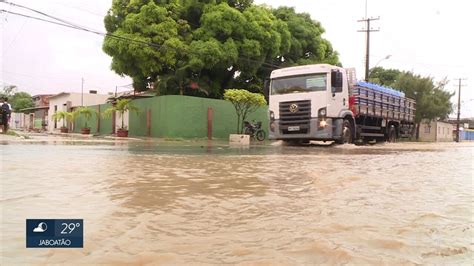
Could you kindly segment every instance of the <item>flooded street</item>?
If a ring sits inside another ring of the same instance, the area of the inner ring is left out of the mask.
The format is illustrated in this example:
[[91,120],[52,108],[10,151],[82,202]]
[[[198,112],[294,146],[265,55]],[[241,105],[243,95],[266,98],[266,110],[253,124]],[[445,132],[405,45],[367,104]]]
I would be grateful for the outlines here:
[[[401,143],[359,147],[354,145],[293,147],[276,144],[252,147],[248,149],[230,148],[225,143],[189,142],[137,142],[116,143],[60,142],[6,142],[1,145],[1,251],[2,265],[21,263],[59,263],[76,264],[80,263],[185,264],[195,263],[214,264],[286,265],[291,264],[381,264],[471,264],[474,257],[473,174],[474,143],[446,144]],[[34,218],[71,218],[84,219],[84,249],[25,249],[25,220]]]

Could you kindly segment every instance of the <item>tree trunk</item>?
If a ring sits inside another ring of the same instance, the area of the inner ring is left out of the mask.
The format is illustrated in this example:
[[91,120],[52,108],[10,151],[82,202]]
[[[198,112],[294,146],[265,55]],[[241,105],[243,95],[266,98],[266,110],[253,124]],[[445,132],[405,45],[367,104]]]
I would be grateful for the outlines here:
[[247,114],[245,111],[242,116],[241,123],[242,121],[241,126],[241,133],[245,132],[244,131],[243,129],[245,120],[247,116]]
[[419,134],[420,122],[419,122],[417,123],[416,124],[416,139],[418,142],[419,138]]
[[241,130],[240,127],[241,121],[239,113],[237,116],[238,116],[237,119],[237,134],[241,134]]
[[226,76],[221,84],[221,88],[226,89],[230,82],[232,80],[237,69],[234,66],[233,69],[230,71],[229,72]]

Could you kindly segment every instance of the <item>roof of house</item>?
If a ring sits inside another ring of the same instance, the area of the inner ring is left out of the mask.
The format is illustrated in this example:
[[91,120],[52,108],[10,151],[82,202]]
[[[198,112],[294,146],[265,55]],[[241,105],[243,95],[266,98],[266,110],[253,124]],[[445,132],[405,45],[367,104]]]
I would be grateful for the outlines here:
[[[49,99],[59,97],[65,95],[69,95],[74,93],[77,94],[82,94],[79,92],[62,92],[48,97]],[[108,96],[105,94],[89,93],[87,92],[88,93],[83,93],[83,95],[93,95]]]
[[63,95],[67,95],[71,94],[66,92],[63,92],[56,94],[49,97],[49,98],[53,98],[58,97]]
[[43,97],[41,96],[46,97],[50,97],[54,95],[52,94],[35,94],[37,95],[33,95],[32,98],[37,97]]
[[110,95],[107,101],[109,102],[113,102],[117,100],[124,99],[130,99],[145,98],[149,98],[154,97],[157,95],[153,92],[145,91],[141,92],[129,91],[125,91],[127,92],[122,92],[118,95],[114,96],[115,95]]
[[37,107],[34,107],[26,108],[19,110],[22,112],[29,111],[33,111],[45,109],[49,109],[49,106],[41,106]]

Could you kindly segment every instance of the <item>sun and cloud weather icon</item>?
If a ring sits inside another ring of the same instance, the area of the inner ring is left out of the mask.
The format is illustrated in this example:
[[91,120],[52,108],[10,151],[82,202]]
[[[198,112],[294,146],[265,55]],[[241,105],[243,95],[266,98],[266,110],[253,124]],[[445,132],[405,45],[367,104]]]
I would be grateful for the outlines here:
[[46,231],[47,229],[47,224],[43,222],[40,222],[37,227],[33,229],[33,232],[41,233]]

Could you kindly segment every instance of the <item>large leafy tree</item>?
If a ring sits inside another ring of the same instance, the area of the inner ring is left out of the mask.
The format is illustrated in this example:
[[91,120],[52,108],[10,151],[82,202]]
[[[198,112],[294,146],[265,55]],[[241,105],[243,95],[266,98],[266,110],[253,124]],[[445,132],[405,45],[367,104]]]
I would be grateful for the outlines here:
[[17,91],[17,86],[13,85],[6,85],[8,86],[3,86],[2,90],[0,92],[0,98],[8,98],[13,96]]
[[414,74],[411,72],[402,72],[397,78],[395,82],[392,84],[394,88],[398,88],[406,94],[406,96],[416,100],[416,109],[415,122],[417,125],[417,129],[416,136],[419,137],[419,126],[422,120],[427,120],[429,121],[439,119],[446,119],[452,110],[452,104],[450,100],[454,93],[451,93],[444,90],[444,86],[448,83],[444,81],[435,84],[432,77],[424,77]]
[[315,63],[327,63],[335,65],[340,65],[338,57],[338,53],[334,51],[330,42],[322,37],[322,35],[325,31],[319,22],[312,20],[309,14],[305,13],[296,13],[293,7],[280,7],[277,9],[273,10],[273,14],[279,19],[286,23],[291,34],[290,39],[290,47],[289,51],[285,51],[275,58],[274,63],[283,66],[288,66]]
[[270,64],[263,65],[258,69],[257,73],[251,76],[242,75],[237,86],[247,88],[252,91],[261,91],[262,78],[269,77],[271,71],[277,67],[286,67],[298,65],[321,63],[326,63],[334,65],[341,65],[338,57],[338,53],[334,51],[330,42],[321,36],[325,31],[319,22],[312,20],[309,14],[305,13],[296,13],[293,7],[280,7],[272,10],[273,15],[280,21],[282,21],[280,32],[285,41],[282,45],[282,48],[276,56],[269,58]]
[[31,95],[25,92],[17,92],[8,100],[11,104],[14,111],[19,112],[24,109],[34,107],[34,103],[32,99]]
[[373,83],[379,84],[385,86],[390,87],[395,83],[402,72],[400,70],[394,69],[385,69],[381,67],[376,67],[369,70],[369,81]]
[[34,107],[34,103],[32,99],[31,95],[25,92],[18,92],[17,87],[14,85],[7,85],[9,86],[4,86],[2,90],[0,92],[0,98],[7,98],[9,103],[11,104],[13,111],[18,112],[20,112],[22,109]]
[[337,53],[333,51],[329,42],[320,36],[324,31],[319,23],[312,20],[308,14],[299,14],[290,8],[281,8],[274,10],[267,7],[254,5],[252,0],[169,0],[165,1],[151,0],[114,0],[112,6],[104,20],[107,32],[112,35],[105,38],[103,50],[113,58],[111,68],[119,74],[133,77],[135,89],[142,90],[153,85],[161,94],[192,94],[221,98],[225,88],[239,87],[256,91],[260,90],[264,78],[268,76],[271,70],[279,66],[321,62],[339,64]]
[[444,87],[447,83],[446,79],[436,84],[431,77],[423,77],[410,72],[405,72],[395,69],[385,69],[381,67],[376,67],[370,70],[369,81],[375,83],[389,87],[397,88],[405,93],[405,96],[416,100],[416,104],[415,123],[417,124],[417,129],[416,136],[419,137],[419,126],[422,120],[426,120],[429,121],[439,119],[446,119],[452,110],[452,104],[450,100],[454,94],[448,92],[444,90]]

